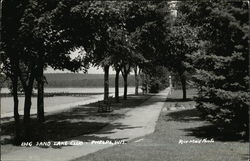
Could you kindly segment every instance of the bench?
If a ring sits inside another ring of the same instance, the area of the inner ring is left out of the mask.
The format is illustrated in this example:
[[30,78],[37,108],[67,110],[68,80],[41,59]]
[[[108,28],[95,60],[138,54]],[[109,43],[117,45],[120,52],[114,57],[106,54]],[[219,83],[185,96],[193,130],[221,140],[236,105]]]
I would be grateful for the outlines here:
[[112,96],[107,99],[109,100],[98,101],[98,111],[99,113],[108,112],[112,112],[113,110],[111,106],[111,102],[113,98]]

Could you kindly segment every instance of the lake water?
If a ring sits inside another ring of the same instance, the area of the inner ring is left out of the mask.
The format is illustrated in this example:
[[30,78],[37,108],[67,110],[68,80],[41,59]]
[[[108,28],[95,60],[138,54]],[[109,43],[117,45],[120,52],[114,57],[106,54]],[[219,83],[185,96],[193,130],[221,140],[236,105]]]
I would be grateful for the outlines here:
[[[103,87],[91,88],[72,88],[68,87],[70,88],[45,88],[44,91],[46,93],[102,93],[104,92],[104,88]],[[2,88],[1,91],[1,93],[10,93],[9,89],[7,88]],[[135,89],[133,88],[135,87],[128,87],[128,93],[133,93]],[[111,94],[115,92],[115,88],[114,87],[110,87],[112,88],[109,88],[109,90]],[[123,88],[121,87],[119,89],[120,91],[118,92],[123,92]],[[33,91],[36,93],[36,90]]]
[[[52,112],[66,109],[80,105],[86,104],[98,101],[103,99],[103,94],[100,94],[101,93],[103,93],[103,88],[45,88],[45,93],[93,93],[93,95],[79,96],[62,96],[46,97],[44,98],[45,108],[45,112]],[[1,100],[1,117],[6,117],[13,116],[13,98],[11,97],[2,97]],[[25,97],[19,97],[19,113],[23,115],[24,98]],[[36,105],[37,99],[36,97],[32,97],[32,101],[31,114],[36,113]],[[128,87],[128,94],[133,94],[135,90],[134,87]],[[115,88],[110,88],[110,96],[114,96],[115,90]],[[9,91],[7,88],[3,88],[0,93],[9,93]],[[120,88],[119,91],[120,95],[123,95],[123,88]],[[100,93],[98,94],[94,94],[96,93]]]

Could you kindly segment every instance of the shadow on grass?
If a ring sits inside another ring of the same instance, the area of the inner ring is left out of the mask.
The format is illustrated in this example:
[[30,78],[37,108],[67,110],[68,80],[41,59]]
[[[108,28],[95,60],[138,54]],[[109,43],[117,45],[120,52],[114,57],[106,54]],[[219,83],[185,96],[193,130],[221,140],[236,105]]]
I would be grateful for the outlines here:
[[217,126],[210,124],[212,125],[207,125],[194,128],[182,129],[187,132],[187,136],[195,136],[199,138],[208,138],[212,139],[212,138],[217,141],[227,142],[228,141],[242,142],[246,142],[249,140],[245,137],[244,137],[232,130],[222,129],[224,130],[219,130]]
[[170,117],[171,118],[167,121],[175,121],[184,122],[197,121],[201,121],[200,114],[196,109],[190,109],[186,110],[183,110],[169,113],[169,114],[166,115]]
[[227,129],[219,130],[219,128],[215,125],[206,122],[199,117],[200,115],[200,113],[196,110],[198,109],[189,109],[187,110],[183,110],[169,113],[169,114],[166,115],[170,117],[171,118],[167,121],[170,121],[189,122],[191,122],[189,123],[196,121],[203,121],[204,123],[204,125],[199,127],[180,129],[186,132],[186,136],[196,136],[194,137],[205,139],[203,138],[211,139],[213,138],[214,140],[219,141],[225,142],[228,141],[236,141],[245,142],[249,139],[238,134],[234,131]]
[[190,98],[184,99],[186,100],[181,99],[171,98],[167,98],[165,102],[189,102],[194,100]]
[[[15,142],[13,138],[13,133],[14,125],[12,124],[8,124],[2,125],[2,131],[1,135],[8,136],[9,136],[8,139],[1,140],[2,145],[11,143],[15,145],[19,145],[22,141],[34,142],[59,141],[63,141],[69,138],[75,137],[81,135],[93,133],[102,129],[105,125],[106,127],[107,123],[93,122],[84,122],[78,121],[74,122],[65,120],[55,121],[49,121],[41,125],[38,124],[35,120],[31,120],[32,122],[30,126],[30,135],[28,140],[21,137],[19,142]],[[23,125],[20,125],[20,135],[24,137],[24,130]]]
[[143,126],[132,126],[124,125],[120,123],[112,123],[114,124],[110,124],[102,129],[101,131],[97,132],[97,134],[111,134],[115,132],[112,130],[118,130],[116,129],[120,130],[129,129],[141,128]]
[[[133,95],[128,95],[128,99],[126,100],[125,100],[121,97],[119,98],[119,102],[117,102],[116,103],[115,98],[111,98],[111,106],[113,109],[130,108],[134,108],[139,107],[143,102],[144,104],[142,105],[148,105],[156,103],[154,102],[163,101],[159,99],[161,98],[157,98],[153,100],[150,102],[144,102],[147,100],[152,96],[153,96],[152,94],[149,94],[145,95],[137,95],[139,96]],[[95,107],[97,109],[99,105],[99,103],[103,103],[103,99],[102,101],[91,103],[85,106],[91,107]]]
[[[117,141],[122,140],[127,138],[117,139],[111,139],[106,137],[90,136],[88,135],[95,134],[111,134],[115,132],[114,129],[122,130],[124,129],[128,129],[141,128],[138,126],[129,126],[121,124],[104,123],[96,122],[90,122],[67,120],[62,120],[62,117],[61,119],[56,121],[54,120],[49,120],[45,122],[42,126],[38,127],[38,123],[35,122],[35,120],[32,120],[31,128],[29,129],[32,129],[30,137],[28,141],[28,142],[32,142],[33,146],[34,145],[38,142],[45,142],[64,141],[71,140],[74,138],[78,138],[76,139],[84,142],[94,141]],[[8,125],[3,125],[2,131],[3,131],[1,135],[7,136],[11,134],[14,127],[12,123]],[[1,141],[2,145],[11,143],[16,144],[13,139],[13,137],[6,137],[5,139]],[[50,146],[53,148],[59,148],[63,147],[58,145],[56,146]],[[38,146],[41,148],[49,148],[45,145],[43,146]],[[24,131],[21,131],[21,135],[23,135]],[[75,117],[77,115],[75,115],[71,117]],[[23,140],[20,141],[24,141],[24,138]],[[67,119],[69,119],[68,116]]]

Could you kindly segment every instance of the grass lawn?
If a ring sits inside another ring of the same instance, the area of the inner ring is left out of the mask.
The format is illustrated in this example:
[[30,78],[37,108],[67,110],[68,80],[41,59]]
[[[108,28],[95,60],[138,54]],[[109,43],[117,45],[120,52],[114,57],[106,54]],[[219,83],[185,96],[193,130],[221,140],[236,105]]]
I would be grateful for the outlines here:
[[[148,95],[138,95],[140,96],[129,95],[127,100],[120,99],[120,103],[115,103],[113,99],[111,106],[114,111],[109,113],[98,113],[97,110],[99,105],[97,102],[86,105],[76,107],[62,112],[46,115],[44,124],[38,128],[38,124],[35,118],[36,116],[32,114],[31,123],[31,135],[30,140],[34,142],[39,141],[63,141],[68,140],[74,137],[93,133],[98,131],[108,125],[112,121],[116,119],[120,118],[128,111],[132,108],[135,108],[152,96]],[[13,118],[5,118],[1,120],[1,153],[7,153],[11,151],[16,150],[18,146],[14,147],[11,143],[13,143],[13,137],[14,125]],[[20,128],[23,134],[23,127],[21,123]]]
[[[199,113],[194,107],[195,102],[190,99],[195,95],[195,90],[189,90],[188,93],[189,101],[180,101],[182,93],[180,90],[175,90],[172,94],[166,101],[165,106],[162,111],[156,126],[156,129],[154,133],[141,138],[135,139],[124,145],[119,145],[90,154],[74,160],[75,161],[234,161],[247,160],[249,151],[249,143],[244,141],[239,138],[221,134],[209,123],[200,119],[199,117]],[[198,141],[202,139],[213,140],[215,141],[212,143],[188,143],[178,144],[182,141]]]

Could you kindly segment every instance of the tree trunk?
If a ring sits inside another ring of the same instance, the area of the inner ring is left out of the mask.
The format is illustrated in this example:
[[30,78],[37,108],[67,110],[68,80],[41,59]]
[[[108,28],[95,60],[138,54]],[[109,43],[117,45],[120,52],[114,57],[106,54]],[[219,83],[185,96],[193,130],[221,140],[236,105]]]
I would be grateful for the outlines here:
[[119,76],[120,70],[118,69],[116,69],[116,73],[115,82],[115,100],[118,104],[119,100]]
[[43,70],[43,66],[41,66],[39,70],[38,68],[37,86],[38,88],[37,103],[37,116],[38,122],[42,123],[43,122],[45,121],[44,114],[44,83],[43,76],[44,78]]
[[139,94],[138,89],[139,91],[139,79],[138,75],[137,71],[138,73],[138,68],[136,67],[134,68],[135,78],[135,95],[138,95]]
[[104,100],[108,100],[109,94],[109,66],[104,66]]
[[31,100],[31,94],[32,96],[31,92],[26,92],[25,95],[24,111],[24,121],[25,139],[28,141],[30,137],[29,133],[30,135],[29,129],[30,131],[30,116]]
[[183,75],[180,76],[182,86],[183,94],[183,100],[186,100],[187,99],[186,88],[186,77]]
[[123,99],[126,100],[127,100],[127,85],[128,87],[127,81],[128,75],[130,71],[130,65],[128,64],[124,66],[123,67],[121,70],[124,81],[124,92]]
[[146,80],[145,87],[145,91],[147,95],[149,92],[148,79],[149,79],[147,74],[145,74],[145,82]]
[[127,100],[127,76],[129,75],[125,74],[123,75],[124,83],[124,92],[123,99],[126,100]]
[[20,118],[18,110],[19,103],[18,96],[18,78],[16,74],[12,80],[12,85],[13,87],[12,91],[14,106],[14,112],[15,128],[15,141],[18,145],[19,144],[20,138]]
[[31,103],[32,92],[34,80],[34,76],[35,75],[31,74],[30,79],[28,85],[25,89],[25,94],[24,111],[24,124],[25,136],[25,140],[27,140],[27,142],[30,138],[30,112],[32,101]]

